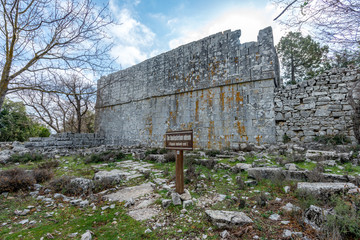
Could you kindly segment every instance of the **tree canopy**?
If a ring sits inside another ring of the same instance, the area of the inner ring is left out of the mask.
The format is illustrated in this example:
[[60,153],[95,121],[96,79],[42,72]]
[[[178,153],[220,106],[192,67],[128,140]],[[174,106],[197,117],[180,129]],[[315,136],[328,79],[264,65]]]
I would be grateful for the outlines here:
[[105,8],[99,8],[90,0],[0,0],[0,47],[0,112],[5,95],[22,89],[34,89],[44,91],[52,91],[52,86],[43,80],[55,74],[64,74],[65,70],[81,72],[88,70],[102,73],[110,68],[112,61],[108,54],[111,45],[110,41],[106,41],[106,27],[112,22]]
[[289,82],[292,84],[313,77],[319,73],[324,66],[323,65],[328,50],[328,46],[321,47],[319,43],[315,42],[310,36],[303,37],[300,32],[289,32],[286,36],[282,37],[276,48],[281,61],[281,65],[284,70],[283,78],[285,82]]
[[360,0],[272,0],[284,9],[279,16],[274,19],[291,28],[298,31],[305,27],[316,40],[324,42],[333,46],[337,49],[359,50],[360,44]]
[[5,99],[3,107],[0,113],[0,141],[26,141],[30,137],[47,137],[50,135],[50,131],[47,128],[31,119],[26,112],[25,105],[21,102],[15,102]]

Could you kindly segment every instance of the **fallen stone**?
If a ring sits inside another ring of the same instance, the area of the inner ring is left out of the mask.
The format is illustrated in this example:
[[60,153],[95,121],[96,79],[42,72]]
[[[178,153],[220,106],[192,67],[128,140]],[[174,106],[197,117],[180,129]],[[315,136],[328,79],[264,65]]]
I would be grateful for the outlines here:
[[244,182],[247,186],[256,186],[257,185],[257,181],[255,180],[248,180]]
[[238,172],[249,170],[247,169],[252,168],[252,165],[251,164],[243,163],[237,163],[233,168],[232,166],[231,171],[235,173],[239,173]]
[[246,214],[242,212],[232,211],[211,210],[210,210],[206,210],[205,212],[210,219],[210,221],[214,224],[219,227],[230,227],[239,226],[253,222]]
[[29,220],[27,219],[20,221],[19,224],[23,225],[29,222]]
[[135,199],[137,198],[153,192],[153,188],[151,183],[145,183],[137,186],[125,188],[118,191],[114,193],[110,194],[104,196],[104,198],[109,200],[110,201],[116,201],[120,202],[125,201],[131,198]]
[[165,156],[161,154],[149,154],[146,158],[146,160],[154,161],[158,163],[165,163],[166,161]]
[[184,201],[191,200],[191,196],[189,191],[186,189],[185,188],[184,193],[180,194],[181,201],[182,200]]
[[142,209],[138,209],[128,212],[128,215],[132,217],[133,218],[138,221],[142,221],[145,220],[150,219],[155,216],[159,214],[161,212],[156,208],[140,208]]
[[340,193],[345,191],[349,189],[356,188],[355,184],[349,183],[329,183],[317,182],[313,183],[307,182],[299,182],[297,185],[297,189],[301,191],[304,191],[315,195],[322,198],[327,198],[334,194]]
[[179,194],[175,192],[171,194],[173,204],[176,206],[177,205],[181,205],[181,199]]
[[88,200],[84,200],[84,201],[79,202],[79,206],[82,208],[84,208],[88,206],[89,206],[89,201]]
[[280,220],[280,215],[278,214],[273,214],[269,216],[269,219],[272,220],[276,221]]
[[287,163],[289,164],[285,164],[285,168],[286,170],[295,171],[297,170],[297,168],[296,164],[292,163]]
[[230,236],[229,232],[226,230],[224,230],[224,231],[220,233],[221,238],[225,239],[226,238]]
[[162,207],[164,208],[168,208],[170,205],[172,201],[169,199],[166,199],[162,200]]
[[311,150],[307,150],[306,154],[305,155],[306,158],[312,160],[317,161],[333,159],[337,159],[338,157],[335,151],[329,151]]
[[23,211],[19,210],[15,210],[14,213],[14,214],[19,216],[23,216],[27,215],[30,211],[29,209],[24,209]]
[[151,233],[153,231],[149,229],[149,228],[147,229],[146,229],[144,233]]
[[248,172],[248,177],[250,177],[256,179],[260,178],[267,179],[271,179],[275,178],[281,174],[282,172],[283,171],[279,168],[260,167],[255,167],[257,168],[251,168],[247,170]]
[[127,200],[126,201],[124,205],[124,207],[129,207],[135,204],[135,202],[133,198],[131,198]]
[[116,169],[109,171],[100,171],[94,174],[94,180],[100,181],[104,181],[104,180],[112,182],[118,183],[125,180],[127,175],[128,175],[127,172],[126,172]]
[[92,240],[92,232],[88,230],[81,236],[81,240]]
[[280,208],[286,211],[286,212],[299,211],[300,209],[300,207],[298,207],[290,203],[288,203],[284,206]]
[[187,201],[183,201],[183,208],[185,208],[192,205],[193,203],[193,201],[191,200],[185,200]]
[[289,187],[291,186],[284,186],[284,191],[285,193],[289,193],[291,188]]
[[329,214],[331,214],[331,212],[322,208],[312,205],[307,209],[305,210],[304,215],[304,222],[308,224],[314,229],[319,231],[321,229],[321,225],[326,221],[326,216]]

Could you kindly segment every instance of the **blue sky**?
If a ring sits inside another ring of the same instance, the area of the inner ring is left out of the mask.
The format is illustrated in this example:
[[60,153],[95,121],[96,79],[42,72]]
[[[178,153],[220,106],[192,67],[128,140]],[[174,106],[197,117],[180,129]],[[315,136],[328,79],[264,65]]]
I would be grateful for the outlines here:
[[[230,29],[233,30],[242,29],[241,42],[256,41],[257,34],[259,30],[272,25],[276,44],[284,33],[279,25],[278,25],[271,20],[282,10],[278,9],[268,1],[264,0],[241,1],[229,0],[218,1],[212,0],[198,0],[194,1],[186,0],[110,0],[109,5],[111,13],[116,22],[123,24],[114,26],[110,29],[109,33],[114,44],[111,54],[123,68],[131,66],[149,58],[182,45],[202,38],[212,34]],[[106,3],[108,0],[96,0],[100,3]]]

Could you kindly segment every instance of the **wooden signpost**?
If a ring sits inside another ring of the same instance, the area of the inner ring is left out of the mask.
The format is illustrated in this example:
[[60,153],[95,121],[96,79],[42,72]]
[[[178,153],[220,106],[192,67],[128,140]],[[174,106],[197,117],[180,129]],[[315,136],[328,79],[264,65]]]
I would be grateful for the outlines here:
[[166,136],[166,149],[171,150],[176,150],[176,192],[180,194],[184,193],[184,182],[183,159],[183,150],[193,150],[193,131],[191,130],[187,130],[185,131],[177,131],[167,132],[165,138]]

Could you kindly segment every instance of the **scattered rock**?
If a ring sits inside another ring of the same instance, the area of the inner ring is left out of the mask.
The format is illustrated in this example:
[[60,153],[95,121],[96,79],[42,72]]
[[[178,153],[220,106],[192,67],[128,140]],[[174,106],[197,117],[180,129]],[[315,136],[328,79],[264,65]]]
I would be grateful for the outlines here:
[[116,169],[109,171],[100,171],[94,174],[94,180],[102,181],[104,180],[112,182],[118,183],[126,179],[126,177],[128,174],[129,173]]
[[88,206],[89,206],[89,201],[88,200],[84,200],[84,201],[79,202],[79,206],[82,208],[84,208]]
[[212,222],[219,227],[228,227],[239,226],[253,222],[246,214],[242,212],[232,211],[211,210],[210,210],[206,210],[205,212]]
[[327,183],[321,182],[317,182],[313,183],[307,182],[299,182],[297,185],[297,189],[300,190],[310,193],[322,198],[327,198],[334,194],[343,192],[349,189],[356,188],[355,184],[349,183],[331,183],[325,182]]
[[138,221],[142,221],[145,220],[150,219],[155,216],[159,214],[160,212],[161,211],[156,208],[155,207],[153,208],[143,208],[130,211],[128,214],[130,216],[136,220]]
[[172,201],[169,199],[166,199],[162,200],[162,207],[164,208],[168,208],[170,205]]
[[191,200],[191,196],[189,191],[186,189],[185,188],[184,193],[180,194],[181,201],[182,200],[184,201]]
[[81,240],[92,240],[92,232],[88,230],[81,236]]
[[284,188],[284,192],[287,193],[289,193],[291,188],[289,187],[291,186],[285,186]]
[[273,214],[269,216],[269,219],[272,220],[276,221],[280,220],[280,215],[278,214]]
[[296,171],[297,169],[297,168],[296,164],[292,163],[287,163],[289,164],[285,164],[285,169],[292,171]]
[[145,233],[151,233],[153,231],[149,229],[149,228],[145,230]]
[[224,231],[220,233],[221,238],[223,238],[223,239],[228,237],[229,236],[230,236],[229,232],[226,230],[224,230]]
[[326,215],[331,214],[331,212],[322,208],[312,205],[307,209],[305,210],[304,215],[304,222],[310,225],[313,229],[318,230],[320,230],[321,226],[326,219]]
[[175,192],[171,194],[173,204],[176,206],[177,205],[181,205],[181,199],[179,194]]
[[183,208],[185,208],[192,205],[193,203],[193,201],[191,200],[185,200],[187,201],[183,201]]
[[74,187],[79,188],[84,192],[86,192],[92,189],[93,185],[93,181],[89,179],[83,178],[72,178],[70,182],[72,186],[76,186]]
[[300,209],[300,207],[298,207],[290,203],[288,203],[284,206],[280,208],[288,212],[295,211],[299,211]]
[[110,194],[104,196],[104,198],[109,200],[110,201],[118,201],[120,202],[125,201],[131,198],[135,199],[136,198],[152,193],[153,191],[152,183],[145,183],[137,186],[125,188],[118,191],[114,193]]

